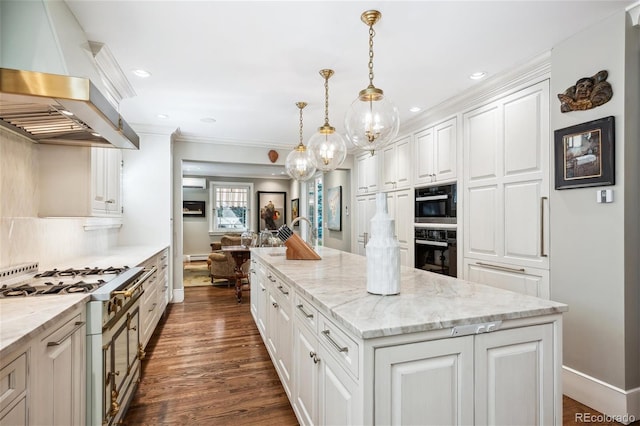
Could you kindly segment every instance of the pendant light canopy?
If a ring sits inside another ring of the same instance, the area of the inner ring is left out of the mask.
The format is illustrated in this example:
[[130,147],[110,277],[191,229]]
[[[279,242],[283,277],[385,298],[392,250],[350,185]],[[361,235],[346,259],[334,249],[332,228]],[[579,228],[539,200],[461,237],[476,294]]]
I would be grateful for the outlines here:
[[316,168],[313,163],[310,152],[303,143],[303,109],[307,106],[307,102],[297,102],[296,105],[299,109],[299,143],[287,156],[285,164],[287,174],[292,178],[299,181],[305,181],[311,178],[316,173]]
[[374,10],[364,11],[360,18],[369,28],[369,83],[368,87],[360,91],[358,96],[351,105],[347,112],[345,119],[345,125],[348,137],[355,146],[364,150],[369,150],[373,153],[392,142],[397,135],[399,128],[399,113],[397,107],[384,96],[383,90],[374,86],[373,81],[374,76],[373,67],[373,38],[375,34],[373,27],[381,17],[381,12]]
[[335,131],[335,128],[330,126],[328,115],[328,104],[329,100],[328,89],[328,80],[335,72],[329,69],[322,69],[319,74],[325,79],[325,122],[309,140],[309,148],[314,164],[318,170],[325,172],[334,170],[342,164],[345,160],[347,151],[345,142],[341,135]]

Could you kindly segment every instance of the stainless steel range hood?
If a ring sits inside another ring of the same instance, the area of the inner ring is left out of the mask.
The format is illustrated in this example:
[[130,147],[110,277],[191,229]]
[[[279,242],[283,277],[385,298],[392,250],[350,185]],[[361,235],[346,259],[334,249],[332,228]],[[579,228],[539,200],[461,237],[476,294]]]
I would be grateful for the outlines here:
[[38,143],[86,146],[96,146],[135,149],[139,149],[139,137],[120,115],[119,113],[88,79],[54,74],[0,68],[0,125],[22,134]]

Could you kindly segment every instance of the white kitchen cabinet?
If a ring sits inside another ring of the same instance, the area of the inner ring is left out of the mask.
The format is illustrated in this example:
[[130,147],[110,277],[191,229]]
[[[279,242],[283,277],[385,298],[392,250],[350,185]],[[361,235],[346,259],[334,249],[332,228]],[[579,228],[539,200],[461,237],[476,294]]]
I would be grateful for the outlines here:
[[2,358],[0,366],[0,383],[2,383],[0,390],[0,425],[28,425],[28,414],[27,409],[30,399],[28,390],[30,389],[29,382],[29,360],[30,352],[28,348],[23,348]]
[[387,206],[389,215],[395,220],[395,236],[397,237],[400,247],[401,265],[413,267],[414,261],[413,251],[414,247],[413,222],[414,215],[413,212],[414,207],[413,192],[410,190],[402,190],[387,193]]
[[428,184],[436,182],[449,181],[455,180],[457,176],[457,120],[455,117],[446,121],[427,128],[415,134],[413,155],[414,183],[417,185]]
[[278,279],[271,272],[266,270],[268,307],[266,330],[267,343],[267,347],[287,395],[291,401],[292,397],[293,346],[292,296],[289,286],[284,284]]
[[[519,270],[526,275],[536,275],[529,269],[549,270],[548,246],[549,146],[549,81],[543,81],[468,112],[463,115],[464,123],[464,255],[466,264],[481,262],[488,268],[504,266]],[[548,283],[541,283],[545,287],[538,292],[548,295]],[[513,278],[518,282],[521,278],[520,274],[512,274]],[[505,285],[516,288],[521,285],[517,282]],[[501,280],[506,281],[508,276],[502,273]]]
[[56,322],[53,327],[33,341],[31,366],[33,370],[31,377],[32,401],[29,424],[38,425],[85,425],[86,363],[86,331],[84,306],[79,306],[72,312]]
[[[554,370],[553,325],[545,324],[460,337],[420,342],[377,349],[375,356],[375,414],[376,424],[414,424],[541,425],[554,424]],[[424,386],[428,383],[436,386]]]
[[366,245],[371,236],[370,233],[370,221],[376,210],[376,193],[367,195],[356,197],[356,214],[357,219],[355,223],[356,231],[356,253],[362,255],[366,255]]
[[411,134],[398,140],[386,147],[381,151],[382,163],[382,190],[392,190],[404,188],[409,186],[411,182]]
[[542,298],[549,298],[549,270],[535,268],[514,266],[509,264],[491,263],[485,263],[474,259],[466,258],[464,262],[464,268],[466,279],[476,282],[508,290]]
[[[377,349],[375,353],[375,375],[377,379],[375,393],[375,419],[378,424],[398,425],[405,424],[423,424],[442,425],[473,424],[473,382],[474,361],[473,356],[474,336],[467,336],[457,338],[420,342]],[[425,386],[431,383],[435,386]]]
[[121,190],[122,162],[122,154],[120,149],[88,147],[74,147],[50,145],[38,145],[39,183],[40,195],[39,216],[44,217],[120,217],[122,213]]
[[168,248],[165,248],[140,264],[147,272],[155,267],[155,272],[150,276],[144,284],[144,292],[141,297],[140,308],[140,324],[141,328],[140,337],[140,342],[143,349],[146,347],[164,312],[168,303],[168,289],[169,285],[168,276]]
[[373,155],[369,152],[363,154],[356,157],[356,164],[357,188],[356,195],[360,195],[377,192],[380,186],[379,181],[380,156],[378,152]]
[[[466,324],[451,328],[365,338],[357,337],[336,315],[308,296],[314,292],[320,282],[296,284],[282,277],[281,271],[268,263],[272,261],[258,249],[253,258],[269,277],[267,291],[272,304],[267,322],[267,336],[264,340],[300,425],[401,424],[559,424],[561,420],[560,366],[561,362],[561,315],[555,314],[486,323]],[[282,304],[291,308],[285,297],[294,302],[286,321],[280,320]],[[283,329],[293,340],[282,340],[279,334]],[[291,359],[292,370],[287,367],[283,359]],[[525,410],[524,421],[518,420],[518,414]],[[348,263],[361,261],[360,257],[354,256]],[[518,401],[514,402],[512,395],[517,395]]]

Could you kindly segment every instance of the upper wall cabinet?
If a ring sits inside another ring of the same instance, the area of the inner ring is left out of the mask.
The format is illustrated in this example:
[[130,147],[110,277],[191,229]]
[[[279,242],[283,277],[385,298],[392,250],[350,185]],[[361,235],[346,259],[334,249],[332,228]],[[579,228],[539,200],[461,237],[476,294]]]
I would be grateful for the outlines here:
[[411,184],[411,134],[398,140],[389,146],[385,147],[381,152],[382,158],[382,174],[383,178],[382,185],[382,190],[390,190],[406,188]]
[[48,145],[38,145],[38,170],[40,197],[39,216],[44,217],[48,216],[57,217],[89,217],[93,216],[108,217],[121,216],[122,212],[121,194],[122,172],[122,153],[120,149],[89,147],[75,147]]
[[379,162],[380,154],[378,153],[372,155],[369,151],[356,157],[356,164],[357,188],[356,195],[363,195],[369,193],[377,192],[379,188],[378,178],[379,176]]
[[428,184],[443,181],[450,181],[456,179],[457,144],[456,117],[421,131],[415,135],[414,150],[414,182],[416,185],[421,184]]

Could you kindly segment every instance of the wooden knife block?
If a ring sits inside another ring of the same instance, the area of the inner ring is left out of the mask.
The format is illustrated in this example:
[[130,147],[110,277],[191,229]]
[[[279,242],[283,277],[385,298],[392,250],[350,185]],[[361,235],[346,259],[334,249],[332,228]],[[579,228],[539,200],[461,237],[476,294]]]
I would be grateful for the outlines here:
[[283,243],[286,247],[286,259],[291,260],[321,260],[321,257],[304,241],[296,234],[294,234]]

